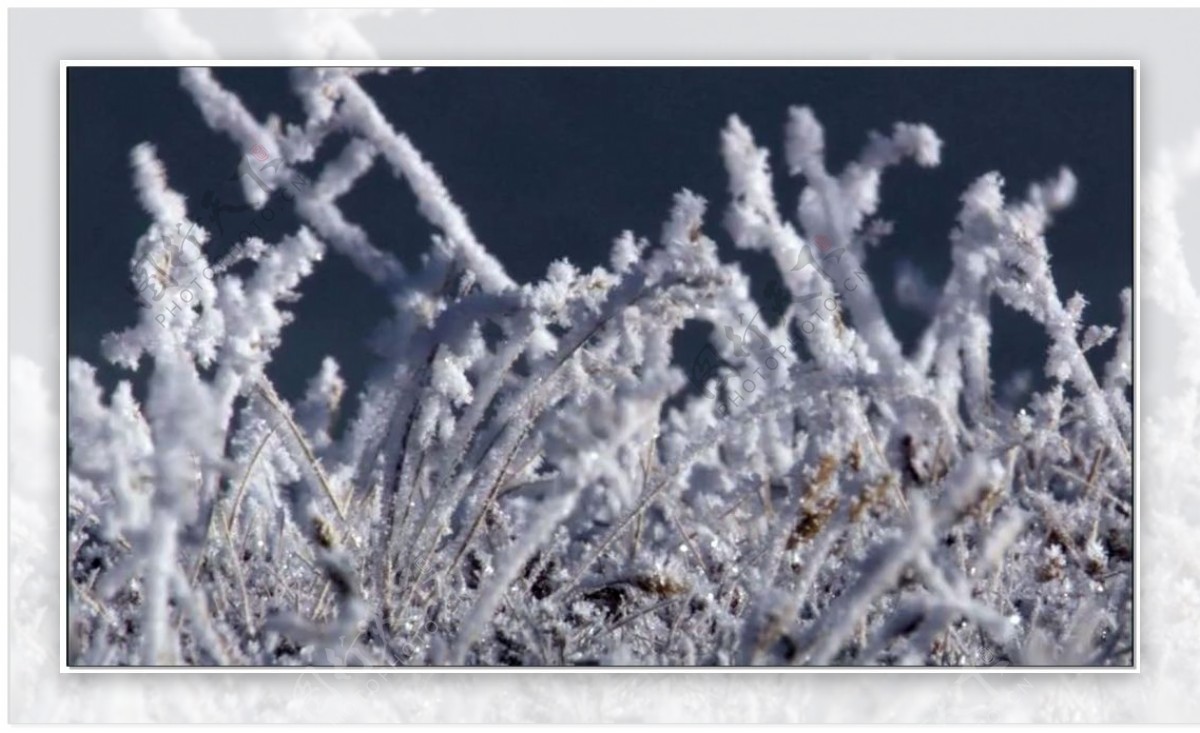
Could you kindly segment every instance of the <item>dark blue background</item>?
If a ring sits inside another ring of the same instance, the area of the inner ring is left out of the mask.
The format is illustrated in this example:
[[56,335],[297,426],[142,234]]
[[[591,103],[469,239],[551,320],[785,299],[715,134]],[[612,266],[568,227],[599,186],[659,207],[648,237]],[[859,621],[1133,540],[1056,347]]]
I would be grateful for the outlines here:
[[[719,240],[723,257],[744,262],[761,300],[774,275],[766,257],[735,251],[720,223],[727,203],[727,182],[719,154],[719,132],[736,112],[772,152],[778,200],[790,216],[802,183],[784,176],[782,140],[788,105],[809,104],[825,127],[829,162],[835,172],[859,152],[869,130],[888,132],[895,121],[926,122],[944,141],[941,167],[922,170],[909,162],[885,175],[881,216],[894,220],[897,229],[867,265],[891,322],[910,348],[925,319],[896,305],[891,284],[896,262],[910,259],[938,286],[949,271],[949,239],[964,189],[978,176],[994,169],[1003,174],[1013,197],[1066,164],[1081,181],[1078,200],[1049,231],[1055,276],[1064,299],[1078,289],[1089,299],[1088,322],[1119,323],[1118,290],[1133,283],[1133,70],[1128,68],[690,68],[431,68],[416,76],[402,70],[361,81],[396,129],[404,131],[436,167],[480,238],[519,282],[542,278],[550,261],[565,256],[584,269],[606,262],[612,239],[626,228],[656,241],[673,194],[685,186],[710,200],[707,233]],[[149,223],[133,192],[127,155],[142,140],[156,144],[173,188],[189,196],[193,215],[199,217],[201,196],[211,189],[225,205],[241,204],[240,187],[230,180],[240,153],[223,135],[210,132],[171,68],[71,68],[68,79],[68,352],[100,365],[99,338],[134,322],[136,303],[125,287],[133,244]],[[372,362],[363,342],[388,309],[384,297],[341,257],[332,253],[307,282],[270,371],[286,395],[296,397],[325,354],[335,355],[355,388]],[[379,162],[342,204],[348,219],[365,227],[375,243],[413,266],[428,247],[431,229],[417,214],[412,193]],[[272,112],[298,124],[303,118],[284,69],[218,68],[214,74],[261,119]],[[1047,344],[1043,331],[997,304],[992,366],[1000,377],[1027,368],[1040,377]],[[299,226],[282,193],[272,198],[273,222],[249,212],[224,215],[225,237],[217,237],[211,260],[231,248],[236,231],[256,220],[275,239]],[[305,172],[311,176],[345,141],[339,136]],[[690,329],[681,361],[696,348],[698,334]],[[101,375],[109,384],[119,373],[109,367]]]

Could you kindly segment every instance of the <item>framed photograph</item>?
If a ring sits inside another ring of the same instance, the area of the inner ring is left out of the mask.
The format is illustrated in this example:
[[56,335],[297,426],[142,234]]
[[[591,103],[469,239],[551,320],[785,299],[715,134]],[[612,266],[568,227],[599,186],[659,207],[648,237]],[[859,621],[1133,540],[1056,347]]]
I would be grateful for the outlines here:
[[62,664],[65,670],[172,669],[560,670],[1137,670],[1137,260],[1138,64],[1134,62],[452,62],[66,62],[62,63],[63,363]]

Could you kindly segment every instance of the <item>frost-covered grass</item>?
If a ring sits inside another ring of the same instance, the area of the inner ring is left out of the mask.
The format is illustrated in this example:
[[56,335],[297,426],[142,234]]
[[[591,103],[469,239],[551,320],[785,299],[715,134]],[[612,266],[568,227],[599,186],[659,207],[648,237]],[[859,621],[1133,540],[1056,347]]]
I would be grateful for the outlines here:
[[[239,268],[208,265],[207,237],[147,143],[131,151],[135,188],[152,222],[132,253],[132,280],[171,297],[143,301],[139,323],[105,340],[106,357],[146,376],[147,398],[139,404],[129,381],[104,395],[91,366],[75,358],[69,364],[69,658],[76,665],[432,665],[1129,665],[1132,661],[1131,292],[1120,325],[1086,325],[1082,296],[1059,297],[1051,272],[1044,231],[1074,195],[1075,178],[1065,169],[1015,202],[1004,199],[1000,174],[985,174],[966,191],[951,235],[953,266],[915,350],[903,352],[863,266],[890,228],[876,217],[883,174],[894,164],[938,165],[942,142],[926,125],[902,124],[869,139],[859,158],[835,174],[826,168],[822,126],[806,107],[789,110],[785,170],[806,182],[793,218],[777,206],[767,152],[735,116],[721,134],[731,197],[720,225],[705,220],[710,205],[687,190],[677,194],[656,243],[627,232],[613,244],[609,267],[582,272],[565,260],[553,263],[542,282],[517,284],[479,241],[433,168],[355,81],[361,70],[297,69],[291,78],[308,117],[295,125],[257,119],[206,70],[190,68],[180,78],[210,127],[234,139],[253,168],[242,178],[248,202],[261,208],[271,190],[292,203],[304,226],[279,242],[241,242]],[[331,429],[346,386],[328,358],[296,405],[282,399],[266,374],[299,286],[333,249],[389,296],[395,312],[380,328],[379,359],[344,432]],[[336,203],[380,157],[412,189],[435,234],[419,269],[411,270],[342,215]],[[1024,312],[1049,334],[1048,388],[1016,406],[996,396],[989,371],[990,310],[998,305]],[[771,255],[792,301],[776,324],[762,322],[742,269],[719,259],[712,226],[725,226],[737,247]],[[673,334],[693,320],[712,325],[711,355],[684,374],[671,347]],[[310,183],[294,173],[335,131],[350,136],[339,155]],[[1115,339],[1114,357],[1094,372],[1086,352]]]

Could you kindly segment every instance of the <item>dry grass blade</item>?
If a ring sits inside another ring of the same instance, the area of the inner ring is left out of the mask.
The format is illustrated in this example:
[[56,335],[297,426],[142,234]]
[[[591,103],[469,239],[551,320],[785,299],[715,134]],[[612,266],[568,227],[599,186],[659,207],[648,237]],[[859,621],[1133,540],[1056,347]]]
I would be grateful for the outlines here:
[[305,458],[313,470],[324,493],[333,506],[343,524],[347,524],[347,517],[332,489],[330,482],[303,433],[295,423],[288,411],[282,404],[272,387],[268,383],[261,382],[257,385],[260,393],[280,416],[289,429],[301,448]]
[[251,476],[259,458],[267,444],[279,427],[280,422],[276,422],[263,437],[253,454],[244,473],[235,496],[233,504],[230,510],[229,523],[226,530],[232,532],[238,512]]

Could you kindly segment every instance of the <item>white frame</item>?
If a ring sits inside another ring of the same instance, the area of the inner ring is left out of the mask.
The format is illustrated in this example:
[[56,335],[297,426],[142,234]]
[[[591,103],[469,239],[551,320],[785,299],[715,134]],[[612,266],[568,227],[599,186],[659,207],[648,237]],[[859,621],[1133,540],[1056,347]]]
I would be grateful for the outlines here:
[[[774,667],[507,667],[485,666],[453,667],[420,666],[400,667],[338,667],[337,673],[362,674],[523,674],[618,674],[627,673],[706,674],[802,674],[825,673],[858,674],[1028,674],[1068,672],[1082,674],[1136,674],[1141,672],[1141,592],[1140,415],[1140,361],[1141,309],[1136,299],[1140,269],[1141,220],[1141,69],[1139,60],[789,60],[369,60],[365,61],[325,60],[60,60],[59,85],[59,345],[58,396],[65,416],[67,347],[66,282],[67,260],[66,223],[66,74],[69,67],[437,67],[669,67],[673,66],[712,67],[1129,67],[1134,69],[1134,265],[1132,289],[1134,369],[1133,428],[1134,619],[1133,666],[1129,667],[803,667],[788,668]],[[319,674],[332,668],[303,666],[289,667],[69,667],[66,660],[66,562],[59,562],[59,672],[68,674],[157,673],[252,673]],[[66,418],[59,420],[60,474],[59,548],[67,546]]]

